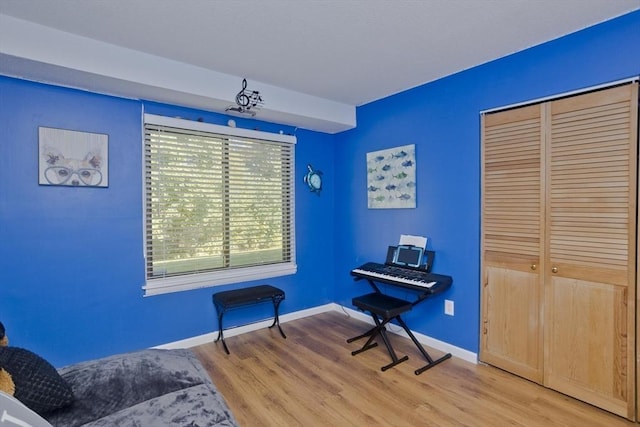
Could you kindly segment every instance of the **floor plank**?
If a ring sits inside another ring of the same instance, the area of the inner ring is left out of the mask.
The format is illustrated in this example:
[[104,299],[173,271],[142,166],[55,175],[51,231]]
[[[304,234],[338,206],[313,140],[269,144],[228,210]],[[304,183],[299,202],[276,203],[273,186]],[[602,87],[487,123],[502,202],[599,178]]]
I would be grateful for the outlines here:
[[[351,351],[359,348],[364,342],[345,343],[347,338],[358,335],[368,329],[369,325],[339,312],[328,312],[282,324],[288,339],[283,339],[276,329],[263,329],[225,339],[232,354],[226,355],[220,343],[207,343],[193,348],[242,427],[278,426],[525,426],[529,427],[572,426],[614,427],[637,425],[622,418],[490,366],[470,363],[454,357],[418,376],[414,375],[414,370],[424,365],[425,361],[409,339],[390,334],[391,340],[399,356],[407,354],[410,359],[383,373],[380,368],[391,361],[383,344],[353,357]],[[440,357],[439,351],[428,349],[433,358]]]

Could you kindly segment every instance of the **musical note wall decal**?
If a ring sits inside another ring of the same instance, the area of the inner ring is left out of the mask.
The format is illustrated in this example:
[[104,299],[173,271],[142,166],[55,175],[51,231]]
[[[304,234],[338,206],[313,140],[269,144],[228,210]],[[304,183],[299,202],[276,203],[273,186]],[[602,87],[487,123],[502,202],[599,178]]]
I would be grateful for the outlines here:
[[225,111],[247,115],[255,116],[257,112],[264,105],[264,101],[259,91],[253,90],[247,90],[247,81],[245,77],[242,82],[242,88],[236,96],[236,106],[228,106]]

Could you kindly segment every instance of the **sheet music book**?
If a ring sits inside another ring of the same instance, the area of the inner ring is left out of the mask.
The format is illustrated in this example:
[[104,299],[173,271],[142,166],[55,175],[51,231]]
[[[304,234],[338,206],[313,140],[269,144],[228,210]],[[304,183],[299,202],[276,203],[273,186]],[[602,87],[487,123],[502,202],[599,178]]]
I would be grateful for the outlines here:
[[427,241],[426,237],[410,235],[404,235],[404,234],[400,236],[399,245],[407,245],[416,246],[425,250],[426,250]]

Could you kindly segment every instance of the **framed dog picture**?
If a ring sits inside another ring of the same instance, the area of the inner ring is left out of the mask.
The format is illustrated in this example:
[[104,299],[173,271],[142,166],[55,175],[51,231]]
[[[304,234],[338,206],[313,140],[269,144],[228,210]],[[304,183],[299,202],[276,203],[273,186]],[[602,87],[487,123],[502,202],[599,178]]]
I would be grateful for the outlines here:
[[108,135],[45,127],[39,127],[39,185],[94,187],[108,187]]

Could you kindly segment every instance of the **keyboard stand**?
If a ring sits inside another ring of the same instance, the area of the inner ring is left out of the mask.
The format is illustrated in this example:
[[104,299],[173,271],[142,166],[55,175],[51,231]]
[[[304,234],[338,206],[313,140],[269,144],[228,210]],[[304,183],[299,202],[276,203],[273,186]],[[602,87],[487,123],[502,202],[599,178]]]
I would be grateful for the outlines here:
[[407,325],[400,315],[409,311],[417,304],[426,299],[427,295],[423,294],[414,302],[404,300],[383,294],[371,279],[366,279],[376,292],[352,298],[352,304],[361,310],[369,312],[374,320],[375,326],[363,334],[348,339],[347,344],[369,336],[369,338],[361,348],[350,353],[354,356],[377,346],[373,340],[379,335],[382,339],[392,360],[390,364],[384,366],[380,369],[384,371],[401,363],[408,360],[408,356],[398,357],[391,344],[387,335],[385,326],[390,322],[395,319],[407,334],[428,363],[424,366],[415,370],[413,374],[418,375],[450,358],[450,352],[435,360],[429,354],[407,326]]

